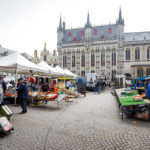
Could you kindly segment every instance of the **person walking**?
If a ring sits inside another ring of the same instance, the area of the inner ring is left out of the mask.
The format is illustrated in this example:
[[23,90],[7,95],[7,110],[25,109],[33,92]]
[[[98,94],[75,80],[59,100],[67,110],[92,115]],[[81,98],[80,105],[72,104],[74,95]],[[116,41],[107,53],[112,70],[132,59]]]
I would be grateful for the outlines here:
[[99,79],[96,86],[97,86],[97,93],[100,94],[101,90],[101,83]]
[[97,81],[95,79],[94,84],[94,92],[96,95],[97,89]]
[[22,112],[19,113],[22,114],[27,113],[27,101],[29,89],[27,83],[22,79],[24,78],[20,78],[18,81],[18,88],[16,89],[18,93],[18,99],[20,100],[20,104],[22,108]]

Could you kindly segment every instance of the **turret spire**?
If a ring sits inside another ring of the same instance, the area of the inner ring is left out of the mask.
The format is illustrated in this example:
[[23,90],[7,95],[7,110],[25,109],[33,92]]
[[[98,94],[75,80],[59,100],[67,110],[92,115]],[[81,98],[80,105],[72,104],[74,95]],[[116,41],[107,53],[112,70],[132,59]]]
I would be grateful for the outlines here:
[[116,22],[117,24],[121,24],[124,25],[124,19],[122,17],[121,7],[120,6],[119,16],[118,20]]
[[60,20],[59,25],[59,29],[62,29],[62,25],[61,14],[60,16]]
[[90,18],[89,13],[88,11],[87,20],[87,24],[86,22],[85,27],[91,27]]

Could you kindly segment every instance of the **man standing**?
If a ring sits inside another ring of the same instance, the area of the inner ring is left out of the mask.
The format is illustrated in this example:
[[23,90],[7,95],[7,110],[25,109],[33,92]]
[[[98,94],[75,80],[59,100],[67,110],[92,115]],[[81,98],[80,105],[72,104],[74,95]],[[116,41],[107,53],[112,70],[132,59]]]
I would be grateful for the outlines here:
[[66,89],[70,89],[68,88],[71,87],[71,83],[69,79],[66,83]]
[[6,82],[4,81],[4,77],[2,76],[0,76],[0,105],[3,105],[4,101],[4,94],[6,90]]
[[29,91],[28,86],[26,82],[24,82],[23,78],[20,78],[18,81],[18,85],[19,85],[17,89],[16,89],[18,92],[18,98],[20,101],[21,106],[22,108],[22,112],[19,113],[22,114],[27,113],[27,101],[28,93]]
[[40,91],[44,92],[48,92],[50,89],[49,84],[45,82],[42,86]]

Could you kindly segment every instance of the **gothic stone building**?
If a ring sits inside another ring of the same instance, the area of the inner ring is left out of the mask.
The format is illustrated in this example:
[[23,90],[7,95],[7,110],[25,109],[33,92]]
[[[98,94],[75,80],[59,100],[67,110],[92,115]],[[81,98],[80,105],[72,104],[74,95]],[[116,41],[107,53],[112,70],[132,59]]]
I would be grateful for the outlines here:
[[109,81],[110,80],[113,79],[116,74],[118,75],[125,74],[135,77],[139,76],[150,75],[150,67],[149,63],[150,57],[150,32],[124,33],[124,20],[122,16],[121,9],[120,9],[118,18],[115,24],[111,24],[100,26],[92,26],[90,22],[90,17],[88,12],[87,21],[84,28],[67,29],[65,27],[65,22],[62,23],[61,16],[59,26],[57,29],[57,36],[58,34],[57,43],[57,48],[59,56],[59,65],[63,68],[67,68],[77,75],[81,75],[83,76],[87,73],[97,73],[101,75],[105,75]]
[[44,61],[48,64],[55,67],[57,64],[58,66],[58,58],[57,51],[55,50],[53,50],[53,54],[52,55],[48,49],[47,51],[46,44],[45,42],[44,47],[40,54],[40,58],[38,57],[38,53],[36,49],[34,52],[34,56],[32,60],[32,62],[37,63],[35,64],[42,62],[40,61]]

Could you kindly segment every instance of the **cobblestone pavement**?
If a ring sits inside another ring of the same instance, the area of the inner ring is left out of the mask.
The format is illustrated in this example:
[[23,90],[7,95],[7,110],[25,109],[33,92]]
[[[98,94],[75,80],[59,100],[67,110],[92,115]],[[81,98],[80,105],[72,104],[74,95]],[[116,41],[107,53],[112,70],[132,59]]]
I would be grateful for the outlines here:
[[[10,107],[14,114],[11,118],[11,122],[16,130],[9,135],[0,139],[0,150],[150,150],[150,123],[145,121],[138,120],[132,119],[124,119],[123,122],[120,118],[118,105],[114,96],[112,96],[110,92],[112,90],[108,88],[103,91],[100,95],[92,93],[88,93],[86,98],[82,98],[75,102],[62,102],[58,110],[55,103],[50,103],[47,105],[35,107],[28,107],[28,113],[22,115],[18,114],[20,107],[10,106]],[[136,121],[137,123],[133,125],[131,121]]]

